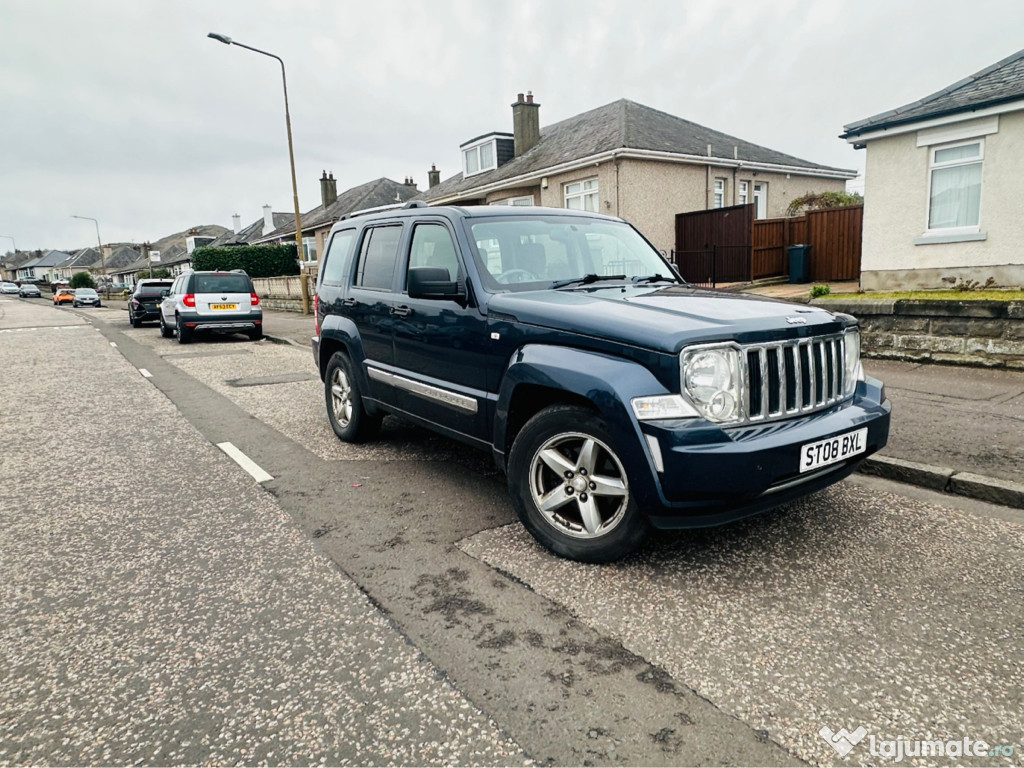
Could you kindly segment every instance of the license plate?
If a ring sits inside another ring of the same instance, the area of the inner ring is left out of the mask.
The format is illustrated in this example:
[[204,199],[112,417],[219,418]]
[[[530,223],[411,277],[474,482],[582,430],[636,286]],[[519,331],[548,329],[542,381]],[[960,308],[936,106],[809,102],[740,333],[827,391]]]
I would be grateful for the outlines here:
[[827,439],[803,445],[801,449],[800,465],[799,472],[803,473],[842,461],[852,456],[865,452],[868,428],[862,429]]
[[211,310],[237,310],[237,303],[226,304],[228,303],[222,303],[220,304],[211,304],[210,306]]

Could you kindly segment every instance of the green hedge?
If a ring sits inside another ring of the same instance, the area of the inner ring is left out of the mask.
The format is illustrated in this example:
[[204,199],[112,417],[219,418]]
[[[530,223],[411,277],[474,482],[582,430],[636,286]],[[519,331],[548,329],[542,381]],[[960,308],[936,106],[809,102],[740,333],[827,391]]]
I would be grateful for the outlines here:
[[193,268],[198,271],[224,271],[242,268],[252,278],[298,275],[300,271],[297,261],[295,243],[263,246],[205,247],[196,248],[192,254]]

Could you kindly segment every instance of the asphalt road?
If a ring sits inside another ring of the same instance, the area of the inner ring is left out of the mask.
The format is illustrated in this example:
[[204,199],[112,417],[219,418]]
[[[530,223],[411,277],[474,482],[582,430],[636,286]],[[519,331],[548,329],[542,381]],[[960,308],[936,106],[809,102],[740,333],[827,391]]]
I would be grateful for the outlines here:
[[[9,425],[0,437],[1,581],[0,647],[5,695],[0,712],[0,763],[387,763],[673,765],[887,764],[862,741],[843,760],[817,732],[863,727],[872,739],[976,739],[1017,746],[1016,756],[922,760],[928,764],[1020,764],[1024,613],[1020,564],[1024,548],[1024,515],[863,477],[737,526],[656,536],[639,555],[612,566],[585,566],[553,558],[522,533],[489,457],[390,419],[381,440],[366,446],[341,445],[327,426],[321,386],[308,350],[228,338],[181,347],[152,328],[131,329],[119,310],[16,309],[0,300],[0,383]],[[274,477],[260,487],[212,446],[228,439]],[[33,439],[56,411],[86,421],[85,438],[71,442],[58,431]],[[9,478],[51,478],[13,494]],[[113,413],[125,429],[109,429]]]

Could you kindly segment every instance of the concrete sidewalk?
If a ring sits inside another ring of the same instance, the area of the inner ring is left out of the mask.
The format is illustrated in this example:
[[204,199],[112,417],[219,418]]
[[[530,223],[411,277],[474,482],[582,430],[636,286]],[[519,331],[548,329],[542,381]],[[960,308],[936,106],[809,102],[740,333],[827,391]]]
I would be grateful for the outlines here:
[[[893,406],[893,419],[888,447],[864,463],[861,472],[1017,508],[1024,508],[1024,374],[1019,372],[947,365],[923,364],[867,359],[863,363],[868,374],[884,381]],[[264,309],[264,333],[273,340],[310,349],[310,338],[315,334],[314,317],[288,312]]]

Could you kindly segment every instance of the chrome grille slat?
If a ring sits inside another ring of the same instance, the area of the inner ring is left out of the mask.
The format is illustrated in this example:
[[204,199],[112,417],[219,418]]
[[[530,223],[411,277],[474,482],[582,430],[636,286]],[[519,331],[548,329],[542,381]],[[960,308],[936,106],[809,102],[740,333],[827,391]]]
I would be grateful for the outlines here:
[[743,346],[740,358],[746,369],[743,376],[746,387],[746,423],[764,422],[821,410],[842,401],[844,389],[845,349],[842,334],[778,343]]

